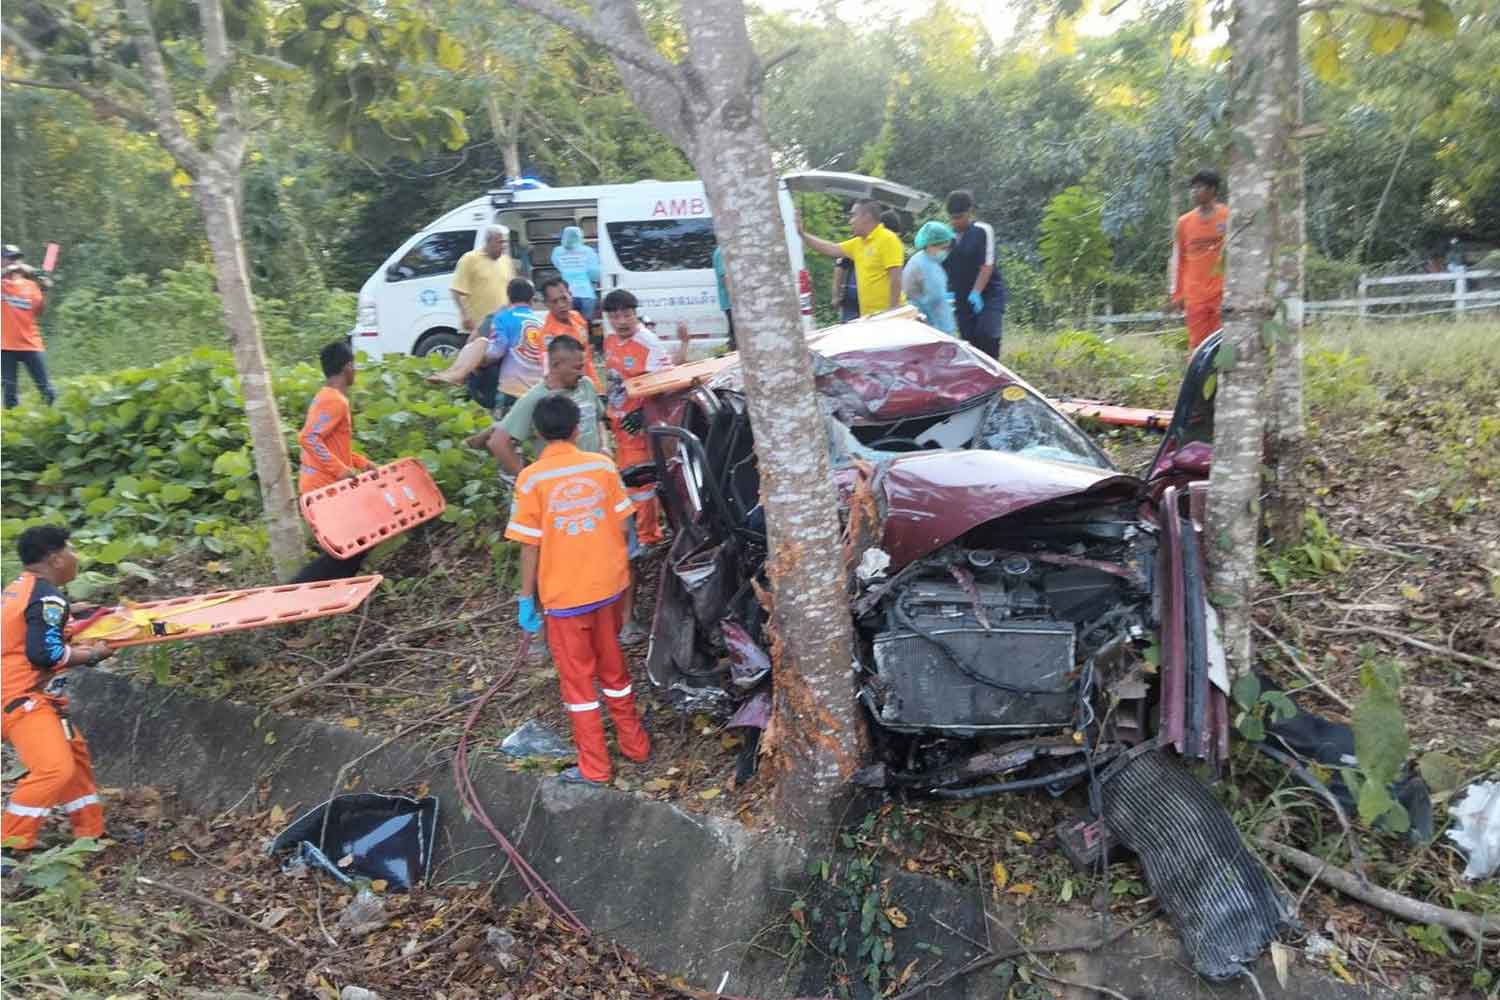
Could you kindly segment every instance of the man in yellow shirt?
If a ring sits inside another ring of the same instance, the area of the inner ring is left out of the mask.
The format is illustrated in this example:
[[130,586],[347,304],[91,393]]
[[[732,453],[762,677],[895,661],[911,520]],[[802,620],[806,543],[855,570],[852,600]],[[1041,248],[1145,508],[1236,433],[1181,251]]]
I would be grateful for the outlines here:
[[797,220],[798,231],[807,246],[831,258],[848,258],[854,262],[857,290],[861,315],[869,315],[890,309],[902,302],[901,283],[905,251],[899,238],[881,223],[881,205],[876,201],[862,200],[854,203],[849,213],[849,225],[855,237],[838,243],[821,239],[806,232],[799,216]]
[[512,262],[508,252],[508,229],[496,223],[487,228],[483,248],[466,252],[459,260],[450,289],[460,313],[462,329],[473,338],[478,325],[491,314],[507,305],[507,285],[514,276]]

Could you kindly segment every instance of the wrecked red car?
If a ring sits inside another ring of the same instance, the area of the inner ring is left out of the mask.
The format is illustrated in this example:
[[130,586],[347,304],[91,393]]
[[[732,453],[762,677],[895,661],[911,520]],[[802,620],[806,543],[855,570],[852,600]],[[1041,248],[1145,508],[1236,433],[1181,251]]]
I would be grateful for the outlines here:
[[[850,610],[855,627],[859,698],[869,713],[877,756],[859,779],[869,785],[958,798],[1035,786],[1059,792],[1106,758],[1154,733],[1156,719],[1178,749],[1195,757],[1218,757],[1227,748],[1227,704],[1216,684],[1197,523],[1212,428],[1214,338],[1195,357],[1161,449],[1144,477],[1121,472],[1081,429],[1018,375],[964,343],[910,318],[874,318],[831,328],[809,339],[832,464],[844,502],[867,489],[878,513],[878,542],[852,555]],[[770,710],[765,614],[753,593],[767,554],[755,455],[738,364],[732,360],[706,381],[647,399],[657,487],[674,534],[660,573],[647,669],[651,680],[680,706],[736,714],[730,724],[761,728]],[[741,771],[754,768],[753,739]]]

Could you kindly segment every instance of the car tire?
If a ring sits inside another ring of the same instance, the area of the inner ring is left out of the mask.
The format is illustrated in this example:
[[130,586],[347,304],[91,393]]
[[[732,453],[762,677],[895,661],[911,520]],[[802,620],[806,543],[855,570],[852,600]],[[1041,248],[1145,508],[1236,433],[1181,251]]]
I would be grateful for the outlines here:
[[413,354],[419,357],[434,355],[441,357],[450,358],[457,355],[467,339],[459,332],[445,327],[429,331],[420,338]]

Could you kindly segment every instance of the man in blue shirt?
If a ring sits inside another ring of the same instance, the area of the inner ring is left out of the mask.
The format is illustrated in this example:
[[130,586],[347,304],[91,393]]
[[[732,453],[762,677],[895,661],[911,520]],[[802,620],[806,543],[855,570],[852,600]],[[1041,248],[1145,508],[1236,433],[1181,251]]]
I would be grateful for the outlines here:
[[737,350],[735,332],[732,314],[732,304],[726,280],[726,274],[721,247],[716,246],[712,256],[712,264],[715,275],[717,293],[719,308],[725,313],[727,325],[728,349],[732,351]]
[[946,204],[951,226],[957,236],[944,263],[948,278],[948,288],[953,292],[955,317],[960,337],[990,356],[998,359],[1000,353],[1006,292],[998,264],[996,239],[992,226],[974,218],[975,204],[973,193],[958,189],[947,196]]

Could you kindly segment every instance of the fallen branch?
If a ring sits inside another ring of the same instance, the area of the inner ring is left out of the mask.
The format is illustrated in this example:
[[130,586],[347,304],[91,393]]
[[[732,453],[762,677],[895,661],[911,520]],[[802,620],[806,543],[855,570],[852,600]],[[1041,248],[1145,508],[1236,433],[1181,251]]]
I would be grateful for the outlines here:
[[1294,775],[1316,792],[1330,805],[1340,823],[1343,834],[1349,844],[1356,875],[1363,885],[1370,885],[1362,852],[1345,811],[1335,795],[1304,766],[1295,757],[1260,742],[1255,749],[1287,767]]
[[1500,663],[1481,657],[1461,652],[1448,647],[1439,646],[1395,630],[1373,625],[1358,625],[1349,627],[1340,628],[1309,626],[1320,632],[1327,634],[1354,634],[1363,633],[1376,635],[1432,653],[1444,656],[1500,673]]
[[[407,646],[394,642],[386,642],[355,655],[352,651],[341,665],[328,670],[317,678],[273,699],[265,705],[263,711],[269,711],[299,698],[310,690],[323,686],[349,672],[357,666],[381,656],[398,652],[414,652],[430,655],[434,652],[429,648]],[[422,633],[453,625],[454,621],[444,620],[416,628],[401,634],[403,640]]]
[[253,919],[201,895],[158,880],[138,876],[136,881],[140,884],[175,895],[197,905],[214,911],[252,928],[290,948],[305,958],[313,958],[312,954],[307,948],[281,933]]
[[1349,896],[1408,922],[1420,924],[1432,924],[1465,934],[1483,947],[1500,944],[1492,935],[1500,936],[1500,918],[1483,917],[1420,901],[1372,884],[1364,883],[1354,874],[1331,864],[1311,854],[1266,838],[1256,838],[1257,845],[1304,873],[1315,881],[1320,880]]
[[1123,994],[1104,986],[1066,979],[1034,968],[1031,973],[1039,978],[1077,989],[1094,992],[1119,1000],[1130,1000]]
[[1352,713],[1353,705],[1315,675],[1300,659],[1287,643],[1274,633],[1257,622],[1252,622],[1253,627],[1264,636],[1274,642],[1289,659],[1293,667],[1320,692]]

